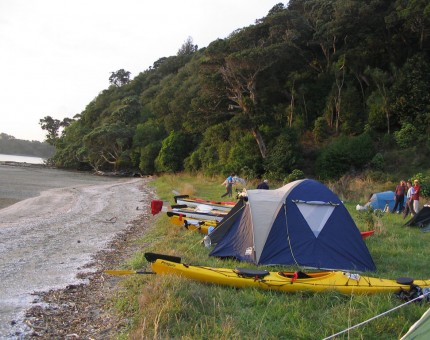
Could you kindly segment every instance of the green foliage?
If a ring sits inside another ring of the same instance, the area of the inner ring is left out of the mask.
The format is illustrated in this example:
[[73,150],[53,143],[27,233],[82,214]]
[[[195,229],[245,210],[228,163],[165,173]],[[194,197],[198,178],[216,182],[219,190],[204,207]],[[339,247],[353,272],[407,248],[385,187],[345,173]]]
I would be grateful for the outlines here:
[[318,117],[315,121],[315,123],[313,131],[314,137],[316,142],[321,142],[325,140],[329,137],[329,127],[327,123],[327,120],[323,117]]
[[126,84],[130,81],[130,77],[131,73],[128,71],[123,70],[125,69],[121,69],[115,72],[111,72],[111,76],[109,78],[109,82],[114,85],[118,87],[122,86]]
[[294,181],[306,178],[304,172],[298,169],[294,169],[284,180],[285,183],[289,183]]
[[55,150],[53,146],[46,143],[42,143],[38,141],[30,141],[18,139],[12,136],[8,135],[4,133],[0,133],[0,153],[5,154],[9,154],[31,156],[44,158],[48,158],[54,155]]
[[350,171],[363,169],[373,157],[375,154],[374,148],[371,137],[367,134],[364,134],[356,137],[341,137],[334,141],[325,148],[322,151],[317,160],[317,173],[321,178],[326,179],[338,178]]
[[384,170],[385,164],[384,156],[380,153],[376,153],[372,159],[370,163],[370,165],[373,170],[382,171]]
[[[66,121],[58,122],[47,116],[41,120],[42,128],[47,131],[47,141],[57,148],[53,161],[60,167],[72,167],[88,161],[96,168],[140,167],[143,172],[190,170],[214,175],[233,171],[259,175],[263,173],[274,179],[282,179],[296,167],[303,169],[307,177],[334,177],[352,169],[361,170],[374,156],[370,147],[350,146],[350,137],[371,133],[376,148],[385,156],[394,146],[393,135],[400,145],[408,145],[408,124],[412,124],[417,131],[414,142],[426,156],[430,149],[430,65],[429,61],[428,6],[425,0],[397,1],[389,6],[386,2],[329,1],[314,0],[309,3],[302,1],[290,1],[288,5],[276,4],[267,15],[248,27],[240,28],[224,39],[218,39],[200,50],[188,37],[175,56],[161,57],[148,69],[130,80],[130,73],[121,69],[111,74],[109,87],[98,94],[81,113]],[[186,137],[188,144],[182,141],[176,147],[180,149],[173,152],[174,144],[160,146],[171,130]],[[119,123],[130,131],[122,137],[114,135]],[[331,146],[341,134],[348,145]],[[100,133],[107,133],[104,147]],[[427,163],[420,158],[416,162],[422,167]],[[380,168],[375,159],[371,167]]]
[[407,60],[401,69],[395,81],[391,95],[391,110],[395,112],[401,124],[411,123],[416,125],[417,129],[420,133],[424,133],[429,125],[430,119],[428,114],[429,110],[430,96],[430,65],[428,57],[418,53]]
[[420,191],[420,196],[426,197],[429,198],[430,196],[430,175],[425,175],[422,173],[418,173],[414,175],[409,179],[413,184],[414,179],[415,180],[418,180],[421,188]]
[[156,171],[159,172],[178,172],[183,170],[183,160],[188,156],[189,150],[190,141],[183,133],[179,132],[172,131],[167,138],[163,139],[160,151],[155,161]]
[[161,141],[157,141],[150,143],[140,148],[140,152],[139,167],[143,174],[145,174],[149,175],[154,173],[156,169],[155,168],[155,161],[159,153],[162,146],[162,145]]
[[407,148],[411,146],[415,143],[417,138],[418,132],[414,125],[410,123],[405,123],[400,130],[396,131],[395,134],[395,138],[398,145],[402,148]]
[[126,167],[130,167],[128,153],[134,131],[134,130],[120,122],[110,125],[104,125],[96,128],[84,137],[84,145],[86,149],[87,159],[94,169],[97,170],[105,169],[105,164],[111,164],[116,171],[122,165]]
[[246,134],[246,135],[242,137],[235,143],[231,143],[231,147],[229,153],[227,163],[223,169],[222,173],[235,173],[242,176],[242,172],[250,172],[260,174],[263,172],[262,159],[257,146],[254,139],[250,134]]
[[282,134],[277,137],[270,149],[270,151],[264,163],[265,172],[271,174],[271,179],[284,179],[285,174],[289,173],[298,165],[301,160],[301,150],[299,146],[297,134],[294,129],[285,129]]

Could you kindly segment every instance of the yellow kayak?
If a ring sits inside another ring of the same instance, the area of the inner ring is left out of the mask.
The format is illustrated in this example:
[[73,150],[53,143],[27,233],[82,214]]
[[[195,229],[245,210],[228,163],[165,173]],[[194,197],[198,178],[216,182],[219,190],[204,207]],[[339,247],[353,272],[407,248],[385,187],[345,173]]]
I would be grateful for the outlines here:
[[[251,287],[292,293],[305,291],[316,292],[335,291],[346,294],[398,293],[402,290],[409,291],[412,284],[424,288],[430,288],[430,280],[415,280],[408,278],[400,278],[397,280],[384,279],[364,276],[352,273],[339,271],[327,271],[303,273],[301,272],[273,272],[240,268],[236,269],[217,268],[201,266],[196,266],[179,263],[181,259],[170,256],[158,255],[149,253],[145,255],[149,262],[152,262],[151,266],[153,271],[158,274],[173,274],[188,278],[197,281],[205,283],[224,285],[239,288]],[[173,261],[168,258],[173,257]]]
[[214,227],[218,225],[218,222],[215,220],[202,220],[190,218],[180,215],[172,215],[170,216],[170,220],[173,224],[177,225],[182,226],[184,225],[184,221],[188,221],[189,224],[203,223],[209,226],[214,226]]
[[201,233],[206,235],[211,231],[217,227],[218,222],[214,220],[200,220],[188,218],[181,216],[174,215],[170,217],[170,221],[174,224],[185,228],[192,231],[197,231]]

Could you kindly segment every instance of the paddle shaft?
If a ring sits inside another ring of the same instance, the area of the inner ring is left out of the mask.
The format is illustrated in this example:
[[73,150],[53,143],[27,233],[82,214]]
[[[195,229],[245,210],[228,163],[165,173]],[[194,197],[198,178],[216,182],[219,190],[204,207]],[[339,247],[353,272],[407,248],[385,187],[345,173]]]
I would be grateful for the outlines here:
[[118,276],[124,275],[141,274],[157,274],[154,272],[143,271],[129,270],[105,270],[104,273],[106,274]]

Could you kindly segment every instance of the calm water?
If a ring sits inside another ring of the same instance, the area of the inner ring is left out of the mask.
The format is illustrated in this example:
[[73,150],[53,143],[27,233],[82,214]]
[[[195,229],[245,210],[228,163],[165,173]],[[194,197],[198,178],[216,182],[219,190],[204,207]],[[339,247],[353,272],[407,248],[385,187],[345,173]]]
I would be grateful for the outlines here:
[[42,164],[44,163],[44,159],[39,157],[23,156],[14,155],[0,154],[0,162],[3,161],[8,161],[24,163],[37,164]]

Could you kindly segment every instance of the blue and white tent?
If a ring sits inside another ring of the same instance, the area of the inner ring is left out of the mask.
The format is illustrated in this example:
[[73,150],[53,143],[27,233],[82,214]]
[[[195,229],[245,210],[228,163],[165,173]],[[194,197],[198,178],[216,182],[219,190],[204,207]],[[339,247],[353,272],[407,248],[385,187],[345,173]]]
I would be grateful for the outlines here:
[[388,205],[390,211],[392,211],[394,207],[395,203],[395,193],[392,191],[384,191],[386,192],[382,192],[374,193],[370,196],[369,201],[365,206],[366,208],[371,207],[375,210],[377,209],[384,210],[387,205]]
[[216,244],[215,248],[211,251],[210,256],[223,257],[230,257],[257,264],[274,265],[297,265],[301,267],[328,269],[363,271],[372,271],[376,269],[375,265],[358,229],[346,208],[337,196],[323,184],[315,180],[305,179],[292,182],[278,189],[272,190],[247,190],[248,201],[244,203],[238,203],[239,208],[233,214],[229,214],[212,233],[207,236],[212,244]]

